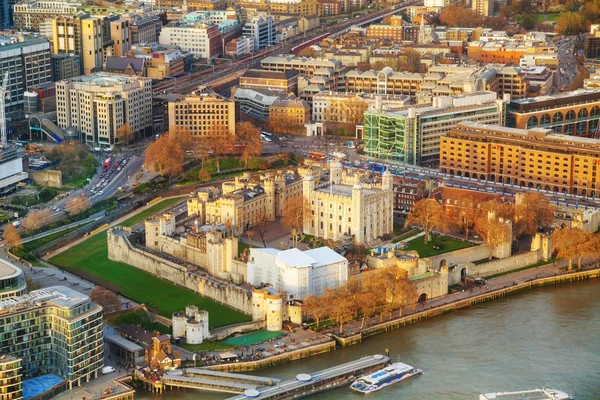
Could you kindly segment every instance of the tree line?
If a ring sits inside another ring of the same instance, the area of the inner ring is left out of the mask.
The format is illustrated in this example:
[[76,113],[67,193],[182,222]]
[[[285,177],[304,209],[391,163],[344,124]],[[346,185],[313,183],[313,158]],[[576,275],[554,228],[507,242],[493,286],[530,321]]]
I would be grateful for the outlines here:
[[375,270],[362,274],[360,278],[351,277],[345,284],[335,289],[326,289],[322,296],[309,295],[304,298],[303,309],[305,316],[313,320],[318,328],[323,320],[334,319],[339,327],[339,334],[343,333],[344,323],[362,318],[361,330],[364,326],[366,318],[379,314],[380,322],[384,320],[384,315],[388,314],[391,320],[394,310],[399,309],[401,313],[403,308],[416,303],[417,297],[416,289],[407,277],[407,272],[397,267],[393,266]]

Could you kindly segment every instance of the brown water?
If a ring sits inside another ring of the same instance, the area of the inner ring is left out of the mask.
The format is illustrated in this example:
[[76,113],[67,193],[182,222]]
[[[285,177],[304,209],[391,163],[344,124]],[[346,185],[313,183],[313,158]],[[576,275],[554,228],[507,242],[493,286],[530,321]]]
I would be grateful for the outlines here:
[[[477,399],[480,393],[520,390],[547,387],[563,390],[571,394],[578,400],[600,400],[600,281],[590,281],[528,291],[493,302],[459,311],[411,326],[366,339],[362,344],[257,372],[257,375],[288,379],[299,373],[316,371],[370,354],[381,353],[388,347],[393,358],[424,369],[424,374],[368,395],[368,399],[439,400],[458,400]],[[161,395],[138,392],[135,399],[195,399],[212,400],[228,398],[232,395],[180,390]],[[365,395],[351,391],[347,386],[336,390],[311,397],[316,400],[363,399]]]

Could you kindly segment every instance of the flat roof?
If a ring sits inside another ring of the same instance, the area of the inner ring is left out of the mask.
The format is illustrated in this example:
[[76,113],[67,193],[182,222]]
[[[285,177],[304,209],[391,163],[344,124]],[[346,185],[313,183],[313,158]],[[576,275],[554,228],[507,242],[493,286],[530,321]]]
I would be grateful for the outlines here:
[[144,349],[142,347],[135,343],[128,340],[117,334],[113,335],[107,336],[104,336],[104,339],[117,345],[129,351],[134,352],[143,351]]
[[22,382],[23,392],[23,400],[27,400],[37,396],[47,391],[55,386],[60,384],[66,380],[56,375],[51,374],[41,376],[25,380]]
[[0,279],[7,279],[18,276],[22,274],[22,270],[18,267],[2,259],[0,259]]

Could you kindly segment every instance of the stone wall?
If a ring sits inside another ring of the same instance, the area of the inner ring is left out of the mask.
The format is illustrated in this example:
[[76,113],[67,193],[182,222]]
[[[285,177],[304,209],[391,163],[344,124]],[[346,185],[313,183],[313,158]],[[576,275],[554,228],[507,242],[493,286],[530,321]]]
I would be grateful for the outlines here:
[[489,257],[489,245],[482,245],[471,247],[450,252],[437,255],[427,258],[421,259],[420,262],[429,262],[429,269],[438,269],[444,265],[446,265],[451,268],[467,262],[474,262]]
[[204,273],[193,271],[185,266],[177,264],[133,246],[127,238],[127,228],[113,228],[108,230],[108,256],[110,260],[126,263],[160,278],[195,292],[214,301],[240,311],[251,316],[252,312],[251,293],[243,288],[213,278]]
[[62,180],[62,175],[61,171],[55,170],[28,170],[29,177],[36,185],[52,187],[61,188],[63,183]]
[[244,323],[233,325],[228,326],[223,329],[218,329],[212,332],[210,338],[212,340],[219,341],[238,333],[244,333],[251,332],[262,329],[265,329],[266,325],[266,321],[251,321],[253,322]]

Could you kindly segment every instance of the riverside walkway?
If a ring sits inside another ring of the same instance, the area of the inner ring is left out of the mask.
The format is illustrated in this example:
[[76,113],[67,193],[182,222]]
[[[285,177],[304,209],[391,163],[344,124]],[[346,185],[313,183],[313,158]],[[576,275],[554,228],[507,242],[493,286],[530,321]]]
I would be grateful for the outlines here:
[[373,355],[310,374],[298,374],[295,379],[282,382],[275,386],[259,389],[252,389],[246,390],[243,394],[229,398],[228,400],[245,400],[249,398],[261,400],[288,399],[302,397],[337,388],[353,381],[362,375],[384,367],[391,362],[389,357],[381,355]]

